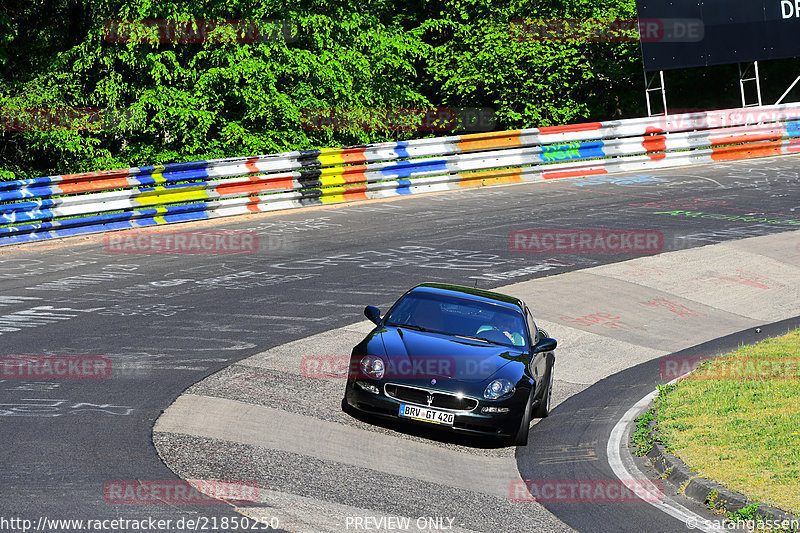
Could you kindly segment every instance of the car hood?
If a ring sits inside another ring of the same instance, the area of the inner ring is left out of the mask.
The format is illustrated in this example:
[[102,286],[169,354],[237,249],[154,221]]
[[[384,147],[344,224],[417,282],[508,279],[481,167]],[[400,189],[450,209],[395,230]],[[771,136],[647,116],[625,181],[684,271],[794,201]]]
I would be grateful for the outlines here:
[[487,380],[512,363],[516,363],[520,371],[524,368],[526,357],[524,352],[516,348],[470,340],[437,333],[423,332],[398,326],[399,327],[385,327],[379,334],[387,360],[387,379],[400,379],[421,380],[439,378],[447,378],[467,382],[479,382]]

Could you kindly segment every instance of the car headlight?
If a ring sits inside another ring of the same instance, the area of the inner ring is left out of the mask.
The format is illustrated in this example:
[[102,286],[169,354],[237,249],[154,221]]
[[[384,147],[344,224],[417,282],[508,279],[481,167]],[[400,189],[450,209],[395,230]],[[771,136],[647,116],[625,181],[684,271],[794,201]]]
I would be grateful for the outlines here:
[[494,400],[502,398],[513,394],[515,387],[509,380],[501,378],[492,381],[485,389],[483,394],[485,399]]
[[385,366],[384,362],[380,357],[368,355],[361,359],[360,365],[363,373],[367,376],[378,380],[382,379],[385,373]]

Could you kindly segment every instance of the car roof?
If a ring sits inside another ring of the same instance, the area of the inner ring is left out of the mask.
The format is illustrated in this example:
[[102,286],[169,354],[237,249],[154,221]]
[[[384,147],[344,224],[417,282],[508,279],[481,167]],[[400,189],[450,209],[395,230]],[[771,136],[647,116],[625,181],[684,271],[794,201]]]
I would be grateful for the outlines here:
[[434,283],[423,283],[412,288],[408,293],[419,292],[424,292],[464,298],[467,297],[473,300],[496,304],[499,303],[516,307],[520,309],[524,309],[524,303],[518,298],[496,292],[475,288],[450,284]]

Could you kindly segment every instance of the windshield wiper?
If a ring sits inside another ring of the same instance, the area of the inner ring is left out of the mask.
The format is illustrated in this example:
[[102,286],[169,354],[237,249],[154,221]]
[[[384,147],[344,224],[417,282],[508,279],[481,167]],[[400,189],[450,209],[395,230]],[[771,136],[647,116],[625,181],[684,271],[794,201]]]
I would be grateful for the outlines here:
[[481,341],[487,343],[495,345],[506,346],[505,344],[495,341],[490,340],[482,337],[463,335],[453,334],[453,336],[466,339],[473,340]]
[[392,323],[386,325],[391,326],[412,329],[424,332],[442,333],[437,331],[425,328],[421,326],[409,324],[396,324]]
[[509,346],[506,344],[481,337],[449,333],[433,330],[420,326],[412,324],[400,324],[390,323],[386,326],[391,326],[416,330],[419,331],[448,335],[465,339],[479,341],[490,344],[500,346]]

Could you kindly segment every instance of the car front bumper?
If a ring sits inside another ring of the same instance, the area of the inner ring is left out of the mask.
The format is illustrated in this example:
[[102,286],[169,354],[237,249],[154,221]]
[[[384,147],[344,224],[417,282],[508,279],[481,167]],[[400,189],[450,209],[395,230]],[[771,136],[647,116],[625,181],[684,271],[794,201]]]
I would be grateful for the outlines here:
[[[477,407],[470,411],[447,409],[399,399],[386,395],[385,382],[360,379],[358,381],[370,384],[378,388],[379,393],[370,392],[356,385],[356,380],[348,380],[345,393],[345,401],[351,408],[364,413],[415,425],[429,426],[460,433],[489,436],[514,436],[518,431],[530,391],[519,389],[509,398],[499,401],[479,400]],[[422,421],[399,416],[400,405],[412,405],[426,409],[430,408],[455,413],[453,426]],[[482,413],[483,407],[497,407],[510,409],[507,413]],[[450,391],[430,388],[432,392],[450,393]]]

